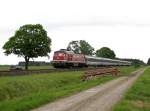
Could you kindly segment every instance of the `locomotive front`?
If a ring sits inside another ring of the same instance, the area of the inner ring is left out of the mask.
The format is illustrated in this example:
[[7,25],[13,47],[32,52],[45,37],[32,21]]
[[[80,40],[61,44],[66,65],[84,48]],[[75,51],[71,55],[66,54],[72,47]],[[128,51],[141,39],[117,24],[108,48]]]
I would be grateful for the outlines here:
[[68,54],[64,51],[61,50],[59,51],[54,52],[53,59],[52,63],[55,68],[64,67],[65,67],[68,60]]
[[84,67],[85,65],[85,56],[82,54],[75,54],[71,51],[64,50],[61,50],[54,52],[54,54],[52,63],[55,68],[62,68],[77,67]]

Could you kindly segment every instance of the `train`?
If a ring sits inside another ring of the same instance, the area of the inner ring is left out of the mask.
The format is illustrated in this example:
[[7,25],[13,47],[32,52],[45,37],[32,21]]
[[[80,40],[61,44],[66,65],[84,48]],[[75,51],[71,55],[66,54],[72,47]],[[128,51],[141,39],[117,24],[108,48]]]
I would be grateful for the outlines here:
[[92,56],[81,54],[76,54],[72,51],[68,51],[64,49],[60,49],[62,50],[55,51],[53,56],[53,60],[51,61],[54,67],[57,68],[65,68],[80,67],[86,67],[93,66],[97,67],[104,66],[130,66],[131,64],[131,62],[127,61],[120,60],[114,59],[105,58],[101,57]]

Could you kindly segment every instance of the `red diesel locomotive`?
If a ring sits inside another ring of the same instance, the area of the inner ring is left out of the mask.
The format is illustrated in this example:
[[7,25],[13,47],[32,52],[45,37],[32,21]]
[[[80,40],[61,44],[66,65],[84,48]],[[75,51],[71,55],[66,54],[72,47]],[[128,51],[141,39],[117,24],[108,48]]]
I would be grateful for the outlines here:
[[55,52],[54,53],[53,59],[52,63],[55,68],[68,67],[76,67],[74,66],[80,67],[84,67],[86,65],[85,60],[85,56],[82,54],[75,54],[71,51],[64,50],[60,50]]
[[113,59],[103,58],[101,57],[89,56],[81,54],[75,54],[71,51],[68,51],[64,49],[62,50],[61,50],[54,52],[54,54],[52,63],[55,68],[63,68],[76,67],[80,67],[95,66],[127,66],[131,65],[131,62],[119,60]]

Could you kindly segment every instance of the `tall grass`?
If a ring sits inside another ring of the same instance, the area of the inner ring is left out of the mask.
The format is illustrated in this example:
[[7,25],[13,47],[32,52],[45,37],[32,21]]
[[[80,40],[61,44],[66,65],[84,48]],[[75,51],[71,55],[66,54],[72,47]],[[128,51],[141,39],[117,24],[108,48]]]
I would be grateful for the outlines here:
[[120,103],[115,106],[113,111],[150,111],[150,68],[146,70],[143,75],[139,78],[131,89],[126,93],[125,97]]
[[88,88],[99,84],[109,80],[111,80],[116,77],[114,77],[108,76],[110,77],[99,78],[89,81],[85,82],[81,81],[81,75],[84,73],[81,71],[77,71],[79,72],[65,72],[50,74],[33,75],[29,76],[15,77],[4,77],[0,78],[0,111],[25,111],[38,106],[45,103],[56,100],[58,98],[59,98],[70,95],[70,94],[75,93]]
[[[36,107],[46,103],[51,102],[60,98],[68,96],[78,92],[89,88],[100,84],[113,79],[117,77],[115,77],[110,76],[97,78],[89,81],[84,81],[84,83],[81,79],[81,75],[85,72],[81,71],[72,72],[74,71],[70,72],[59,72],[48,74],[44,74],[25,76],[5,77],[1,77],[0,80],[0,111],[28,111],[28,110]],[[127,67],[124,67],[120,68],[122,74],[130,73],[132,71],[136,69],[128,67]],[[129,71],[124,71],[124,70],[128,70]]]
[[139,67],[137,68],[133,66],[129,66],[131,67],[119,67],[119,70],[121,75],[125,75],[125,76],[130,74],[130,72],[132,72],[138,69],[139,68],[141,67]]

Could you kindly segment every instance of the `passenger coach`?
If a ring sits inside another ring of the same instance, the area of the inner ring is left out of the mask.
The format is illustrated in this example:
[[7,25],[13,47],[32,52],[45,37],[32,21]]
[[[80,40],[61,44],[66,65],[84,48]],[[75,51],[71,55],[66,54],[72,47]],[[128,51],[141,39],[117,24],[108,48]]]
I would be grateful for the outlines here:
[[127,66],[131,65],[131,62],[119,60],[113,59],[103,58],[101,57],[89,56],[81,54],[75,54],[71,51],[69,51],[62,49],[64,50],[61,50],[54,52],[53,60],[52,63],[55,68],[71,67],[80,67],[95,66]]

